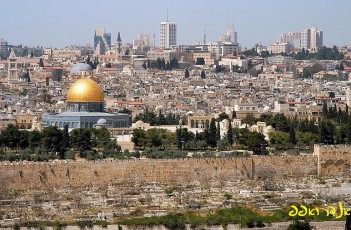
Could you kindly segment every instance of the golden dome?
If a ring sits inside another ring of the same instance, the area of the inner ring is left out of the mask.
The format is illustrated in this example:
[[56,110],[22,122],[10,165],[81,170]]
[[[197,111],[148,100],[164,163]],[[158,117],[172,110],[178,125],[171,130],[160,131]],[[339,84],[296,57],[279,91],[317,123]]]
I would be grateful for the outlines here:
[[73,83],[68,91],[67,96],[67,102],[104,102],[104,97],[103,92],[101,88],[98,83],[95,82],[95,81],[88,78],[82,78]]

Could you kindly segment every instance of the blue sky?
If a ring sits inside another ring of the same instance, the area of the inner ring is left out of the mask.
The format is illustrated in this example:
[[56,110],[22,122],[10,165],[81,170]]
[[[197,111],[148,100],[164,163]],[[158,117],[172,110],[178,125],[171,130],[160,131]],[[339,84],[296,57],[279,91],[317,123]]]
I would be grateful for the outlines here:
[[256,43],[268,45],[276,40],[277,35],[310,27],[316,26],[324,32],[324,44],[330,46],[334,44],[343,45],[351,44],[351,26],[349,25],[351,1],[347,0],[332,1],[328,0],[295,0],[291,1],[277,0],[190,0],[90,0],[1,0],[0,23],[0,38],[4,38],[11,44],[20,44],[32,46],[41,45],[45,47],[63,47],[73,44],[92,44],[95,27],[103,26],[107,32],[112,33],[112,40],[116,41],[117,31],[121,32],[123,43],[130,42],[141,33],[156,34],[156,43],[158,45],[159,23],[166,19],[166,11],[168,6],[169,20],[177,22],[178,32],[178,44],[192,44],[197,41],[203,40],[203,32],[206,17],[207,25],[207,41],[216,41],[225,31],[227,27],[232,24],[233,11],[235,15],[235,27],[238,33],[238,42],[244,46],[251,47]]

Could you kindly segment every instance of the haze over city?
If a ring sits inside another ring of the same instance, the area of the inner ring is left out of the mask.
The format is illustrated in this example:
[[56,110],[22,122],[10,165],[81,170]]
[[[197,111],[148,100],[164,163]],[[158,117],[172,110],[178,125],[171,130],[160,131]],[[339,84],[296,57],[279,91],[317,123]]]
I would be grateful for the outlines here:
[[315,26],[324,31],[324,44],[328,46],[336,45],[341,46],[350,44],[351,31],[346,28],[345,24],[351,4],[349,0],[343,0],[332,3],[327,0],[318,0],[306,1],[302,0],[284,1],[273,0],[269,1],[233,1],[227,0],[211,1],[207,0],[201,1],[189,1],[181,0],[177,1],[161,0],[150,1],[146,4],[142,0],[130,1],[76,1],[65,0],[57,1],[45,1],[35,0],[31,1],[5,0],[2,4],[2,11],[0,17],[1,37],[13,44],[21,44],[29,46],[62,47],[74,44],[81,45],[93,43],[92,38],[95,28],[102,26],[112,34],[112,41],[116,40],[117,32],[121,32],[123,42],[131,43],[136,36],[141,33],[156,35],[156,47],[159,43],[159,22],[166,20],[168,7],[169,20],[177,23],[177,44],[191,44],[203,40],[205,21],[207,25],[206,32],[208,41],[216,41],[225,31],[227,27],[233,25],[233,12],[235,29],[238,33],[238,42],[244,47],[251,47],[258,42],[268,46],[276,40],[277,35]]

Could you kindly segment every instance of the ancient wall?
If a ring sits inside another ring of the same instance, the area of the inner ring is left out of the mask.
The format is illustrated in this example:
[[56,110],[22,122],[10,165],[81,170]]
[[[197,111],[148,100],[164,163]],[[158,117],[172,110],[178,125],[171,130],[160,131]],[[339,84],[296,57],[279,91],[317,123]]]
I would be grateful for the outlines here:
[[351,145],[314,145],[314,155],[317,159],[318,165],[318,176],[324,176],[340,174],[350,174],[351,170],[350,160],[351,154]]
[[145,183],[154,182],[171,183],[180,182],[184,183],[197,181],[205,183],[212,180],[221,181],[243,179],[264,179],[271,178],[276,179],[290,177],[297,177],[311,175],[317,175],[317,158],[312,156],[253,156],[255,157],[199,159],[155,160],[127,160],[121,161],[117,160],[91,161],[78,162],[70,161],[60,161],[43,163],[39,162],[22,162],[18,163],[0,162],[0,177],[1,185],[0,189],[17,189],[21,190],[32,189],[51,189],[68,187],[105,186],[109,184],[122,183]]

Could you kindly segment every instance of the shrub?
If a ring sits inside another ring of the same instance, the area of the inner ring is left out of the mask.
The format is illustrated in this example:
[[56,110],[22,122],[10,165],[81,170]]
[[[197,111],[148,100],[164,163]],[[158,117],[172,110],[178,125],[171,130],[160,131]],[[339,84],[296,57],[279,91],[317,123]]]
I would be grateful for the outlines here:
[[71,151],[66,151],[64,154],[64,158],[67,159],[73,159],[74,161],[75,157],[75,154]]

